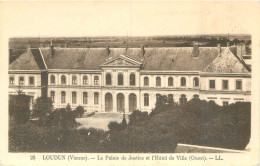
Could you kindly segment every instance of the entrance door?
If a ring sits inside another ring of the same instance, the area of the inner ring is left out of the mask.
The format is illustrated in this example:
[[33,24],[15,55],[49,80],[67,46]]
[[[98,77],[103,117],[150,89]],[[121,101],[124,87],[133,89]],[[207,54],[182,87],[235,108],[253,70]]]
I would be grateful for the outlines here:
[[119,93],[117,96],[117,111],[120,112],[124,112],[125,109],[124,96],[122,93]]
[[113,108],[113,103],[112,94],[111,93],[107,93],[105,96],[105,111],[107,112],[111,112]]
[[132,93],[132,94],[129,95],[129,112],[134,112],[132,111],[136,110],[137,103],[136,100],[136,95]]

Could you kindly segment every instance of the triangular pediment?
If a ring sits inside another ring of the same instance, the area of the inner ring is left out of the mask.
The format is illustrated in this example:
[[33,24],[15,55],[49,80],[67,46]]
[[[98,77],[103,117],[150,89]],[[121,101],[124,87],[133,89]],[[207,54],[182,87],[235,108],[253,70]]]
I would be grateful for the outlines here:
[[100,66],[104,67],[140,67],[142,63],[139,62],[128,57],[124,55],[120,55],[114,58],[110,59],[108,59],[105,63]]

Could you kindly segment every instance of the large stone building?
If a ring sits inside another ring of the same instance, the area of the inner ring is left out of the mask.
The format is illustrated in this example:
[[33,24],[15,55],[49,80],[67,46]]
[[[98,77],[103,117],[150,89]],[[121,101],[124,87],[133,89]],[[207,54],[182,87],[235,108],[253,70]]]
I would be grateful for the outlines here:
[[240,101],[250,101],[251,91],[251,70],[242,57],[247,57],[246,52],[245,45],[222,47],[218,46],[214,47],[200,47],[197,43],[192,47],[149,47],[141,46],[141,48],[62,48],[53,46],[42,48],[30,48],[18,58],[9,65],[9,94],[16,94],[19,89],[24,93],[32,96],[32,101],[42,95],[46,95],[52,98],[53,102],[55,108],[65,107],[69,103],[73,109],[81,104],[87,111],[112,112],[130,112],[136,109],[150,112],[155,105],[156,99],[161,95],[165,95],[172,99],[179,104],[183,103],[195,97],[209,101],[212,100],[221,106]]

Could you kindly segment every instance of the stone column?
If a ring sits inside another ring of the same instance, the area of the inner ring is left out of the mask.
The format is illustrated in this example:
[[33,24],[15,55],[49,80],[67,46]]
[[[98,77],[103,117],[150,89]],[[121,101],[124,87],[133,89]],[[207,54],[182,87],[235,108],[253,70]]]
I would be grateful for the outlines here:
[[113,112],[117,112],[117,93],[113,92],[112,94],[113,102]]
[[125,106],[125,112],[128,113],[129,111],[129,94],[127,93],[122,93],[124,94]]

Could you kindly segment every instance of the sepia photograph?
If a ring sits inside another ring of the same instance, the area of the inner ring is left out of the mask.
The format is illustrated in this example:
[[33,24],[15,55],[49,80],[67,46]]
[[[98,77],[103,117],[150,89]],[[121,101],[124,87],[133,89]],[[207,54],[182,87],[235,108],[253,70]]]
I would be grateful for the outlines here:
[[21,160],[30,165],[35,165],[37,161],[42,165],[56,161],[56,165],[69,163],[74,164],[95,164],[102,162],[109,165],[171,165],[175,163],[182,165],[189,163],[209,165],[253,165],[259,162],[259,25],[259,2],[204,2],[200,1],[190,2],[111,1],[59,2],[35,2],[0,2],[0,15],[1,53],[3,52],[1,60],[3,82],[1,86],[1,95],[3,99],[3,113],[1,125],[1,139],[5,140],[0,152],[0,165],[20,165]]

